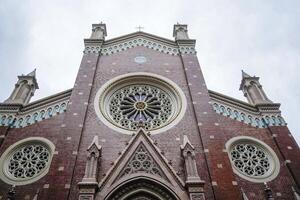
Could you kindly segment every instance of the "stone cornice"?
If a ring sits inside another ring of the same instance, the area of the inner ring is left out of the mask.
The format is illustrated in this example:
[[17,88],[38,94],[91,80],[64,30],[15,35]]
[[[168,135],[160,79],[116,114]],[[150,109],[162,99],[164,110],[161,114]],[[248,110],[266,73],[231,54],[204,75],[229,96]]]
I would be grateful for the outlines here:
[[224,104],[231,105],[240,109],[245,110],[249,112],[256,113],[258,113],[258,109],[254,106],[245,102],[242,101],[228,96],[211,90],[208,90],[210,98],[213,100],[224,103]]
[[286,124],[284,120],[281,115],[279,108],[280,104],[274,103],[263,104],[257,105],[252,105],[247,103],[219,93],[209,90],[209,95],[211,99],[211,104],[215,112],[221,115],[226,116],[232,119],[260,128],[264,128],[270,126],[285,126]]
[[29,104],[23,107],[22,105],[16,104],[0,104],[0,126],[8,126],[16,128],[19,128],[27,126],[52,117],[66,111],[68,102],[72,92],[72,88],[68,90],[64,91],[36,101]]
[[[195,40],[185,40],[179,44],[179,41],[175,41],[164,38],[147,33],[143,32],[136,32],[130,34],[104,41],[104,43],[100,43],[98,40],[96,41],[87,43],[85,39],[85,48],[84,53],[100,53],[103,55],[110,55],[119,52],[121,52],[134,47],[141,46],[155,50],[164,53],[172,55],[185,54],[196,54],[195,47]],[[98,42],[99,45],[96,45],[97,43]]]
[[22,114],[24,112],[30,112],[30,111],[40,107],[42,107],[48,104],[51,104],[62,101],[63,100],[68,100],[70,98],[72,91],[72,89],[68,89],[68,90],[60,92],[56,94],[40,99],[30,103],[23,107],[21,110]]

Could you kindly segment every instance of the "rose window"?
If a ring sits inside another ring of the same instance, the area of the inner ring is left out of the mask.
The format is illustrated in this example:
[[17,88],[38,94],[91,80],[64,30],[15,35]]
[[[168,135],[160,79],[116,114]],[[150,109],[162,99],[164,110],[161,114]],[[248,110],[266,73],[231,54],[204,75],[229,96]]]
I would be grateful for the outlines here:
[[29,138],[22,139],[11,145],[3,152],[0,158],[0,179],[8,184],[13,185],[26,185],[34,182],[38,180],[44,176],[49,172],[51,162],[55,148],[55,145],[49,140],[45,138],[39,137],[27,137]]
[[186,109],[186,100],[183,91],[172,81],[164,77],[155,74],[140,72],[121,75],[110,80],[103,84],[96,94],[94,101],[95,111],[100,120],[108,127],[122,133],[129,134],[141,127],[151,132],[151,134],[155,134],[163,132],[175,126],[183,117]]
[[14,178],[19,179],[23,179],[30,178],[34,177],[44,170],[49,161],[49,158],[50,154],[48,149],[41,145],[28,145],[20,148],[15,151],[8,160],[7,166],[7,170],[9,174],[11,174]]
[[137,130],[138,124],[142,122],[146,130],[154,129],[159,127],[165,124],[169,119],[172,114],[173,108],[170,95],[163,90],[157,87],[150,85],[142,85],[132,85],[124,87],[116,91],[111,97],[109,101],[109,113],[115,123],[119,125],[120,127],[131,130]]
[[236,144],[232,149],[230,153],[231,157],[231,159],[236,169],[237,169],[244,174],[248,176],[254,177],[258,177],[266,175],[269,172],[270,168],[270,157],[266,151],[262,148],[256,145],[252,144],[246,144],[240,143],[242,144]]

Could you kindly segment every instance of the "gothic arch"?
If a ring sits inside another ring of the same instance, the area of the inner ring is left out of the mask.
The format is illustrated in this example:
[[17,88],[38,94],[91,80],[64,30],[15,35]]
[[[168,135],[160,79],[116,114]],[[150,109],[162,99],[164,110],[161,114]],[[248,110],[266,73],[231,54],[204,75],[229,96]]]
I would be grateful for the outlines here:
[[105,200],[179,200],[178,196],[175,193],[172,189],[165,184],[156,180],[156,179],[145,176],[138,176],[133,178],[124,181],[116,186],[108,193],[104,199]]

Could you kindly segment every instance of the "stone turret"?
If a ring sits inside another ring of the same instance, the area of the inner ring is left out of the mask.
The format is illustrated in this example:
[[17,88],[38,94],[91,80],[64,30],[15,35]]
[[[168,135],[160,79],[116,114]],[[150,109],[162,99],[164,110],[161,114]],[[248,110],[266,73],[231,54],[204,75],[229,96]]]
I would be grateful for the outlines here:
[[242,72],[242,80],[240,86],[240,90],[242,90],[249,103],[254,105],[265,104],[272,104],[274,103],[270,100],[269,100],[264,91],[262,88],[262,86],[259,81],[259,77],[249,75],[243,71]]
[[92,27],[92,33],[90,37],[90,39],[97,39],[104,40],[107,35],[106,29],[106,25],[105,24],[101,22],[100,24],[93,24]]
[[23,75],[18,76],[18,81],[15,85],[15,87],[12,93],[8,99],[4,101],[4,103],[9,104],[18,104],[25,105],[29,103],[31,98],[34,94],[36,89],[39,89],[38,84],[36,78],[36,69],[33,70],[33,71],[26,75],[21,74]]
[[187,25],[185,24],[180,24],[178,23],[174,25],[173,32],[173,36],[175,39],[176,40],[187,40],[189,39]]

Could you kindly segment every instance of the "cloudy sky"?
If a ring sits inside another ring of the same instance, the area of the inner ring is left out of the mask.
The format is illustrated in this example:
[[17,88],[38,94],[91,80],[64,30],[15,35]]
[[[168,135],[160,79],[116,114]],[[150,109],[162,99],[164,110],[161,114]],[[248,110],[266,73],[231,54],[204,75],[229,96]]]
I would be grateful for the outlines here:
[[172,39],[172,32],[173,24],[177,22],[188,24],[190,38],[197,39],[198,58],[201,64],[208,88],[239,99],[245,100],[242,94],[238,89],[241,78],[241,69],[244,69],[247,73],[261,77],[261,83],[270,99],[282,104],[281,108],[283,115],[296,139],[300,144],[300,125],[298,116],[300,99],[300,39],[299,35],[300,27],[300,1],[296,0],[283,1],[279,0],[253,0],[249,1],[237,0],[185,0],[112,0],[102,1],[91,0],[87,1],[71,0],[33,1],[0,0],[0,101],[4,100],[10,95],[18,76],[22,73],[28,73],[36,67],[38,81],[40,88],[36,93],[34,100],[74,87],[73,86],[82,55],[83,45],[83,38],[89,37],[92,23],[105,22],[107,26],[108,38],[111,38],[137,31],[135,27],[139,25],[144,27],[143,31]]

